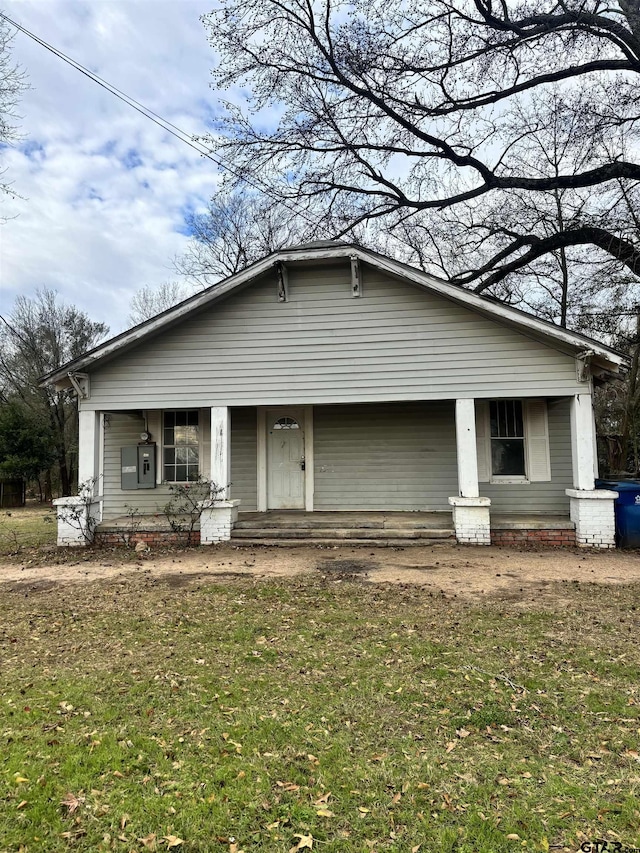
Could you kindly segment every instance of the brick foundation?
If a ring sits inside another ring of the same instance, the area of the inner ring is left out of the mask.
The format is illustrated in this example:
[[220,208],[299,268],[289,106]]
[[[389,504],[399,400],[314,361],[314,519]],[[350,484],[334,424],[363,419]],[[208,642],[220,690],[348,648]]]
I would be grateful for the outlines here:
[[[540,545],[562,547],[576,547],[576,535],[574,530],[568,529],[491,529],[491,544],[501,546]],[[96,545],[109,547],[118,546],[135,546],[136,542],[142,541],[150,547],[175,546],[186,546],[188,538],[187,532],[178,532],[157,530],[151,531],[139,531],[133,534],[129,534],[122,531],[105,530],[96,532],[95,541]],[[191,545],[200,545],[200,531],[193,531],[191,538]]]
[[491,544],[503,546],[540,545],[566,547],[576,547],[576,537],[575,530],[563,529],[495,529],[491,531]]
[[[152,547],[177,545],[185,547],[188,543],[188,533],[184,531],[180,532],[156,530],[152,531],[139,531],[133,534],[122,532],[105,530],[97,532],[94,540],[97,545],[104,546],[128,546],[135,547],[136,543],[141,541]],[[200,545],[200,531],[193,531],[191,535],[191,545]]]

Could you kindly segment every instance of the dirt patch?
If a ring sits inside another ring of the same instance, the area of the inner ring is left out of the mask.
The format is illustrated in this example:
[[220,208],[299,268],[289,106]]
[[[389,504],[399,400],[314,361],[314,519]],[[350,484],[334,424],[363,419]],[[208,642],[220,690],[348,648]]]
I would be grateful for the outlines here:
[[105,551],[95,550],[79,553],[69,562],[61,561],[59,554],[50,562],[40,565],[16,557],[15,563],[0,564],[0,583],[20,584],[24,591],[45,592],[52,583],[125,579],[134,575],[144,575],[178,587],[197,581],[232,580],[243,577],[280,577],[322,572],[330,578],[357,577],[363,582],[421,585],[439,594],[471,600],[498,597],[509,601],[530,600],[553,596],[563,598],[562,585],[572,583],[617,584],[640,583],[640,553],[633,551],[595,552],[576,549],[477,547],[438,544],[395,549],[349,546],[336,548],[316,547],[265,547],[243,548],[225,543],[218,546],[169,551],[151,550],[132,560],[131,553],[121,549]]
[[178,589],[189,585],[197,581],[201,582],[214,580],[220,582],[227,580],[233,580],[250,576],[250,572],[239,572],[225,571],[227,572],[185,573],[161,574],[151,579],[156,582],[160,582],[171,588]]
[[442,567],[438,564],[430,565],[429,564],[421,565],[415,564],[417,565],[409,565],[403,566],[403,570],[411,570],[424,572],[425,571],[441,571]]
[[53,579],[44,579],[40,580],[28,580],[22,583],[18,583],[12,586],[9,591],[16,591],[25,595],[46,593],[59,585],[57,581]]
[[379,564],[369,561],[348,560],[340,559],[325,559],[318,563],[316,567],[322,574],[328,574],[332,576],[339,576],[345,578],[350,578],[359,577],[363,575],[369,575],[371,571],[379,568]]

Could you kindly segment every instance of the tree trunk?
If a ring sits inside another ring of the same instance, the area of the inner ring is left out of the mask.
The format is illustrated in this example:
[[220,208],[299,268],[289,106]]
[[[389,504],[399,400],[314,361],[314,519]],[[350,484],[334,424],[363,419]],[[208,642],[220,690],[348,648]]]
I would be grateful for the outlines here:
[[66,450],[63,446],[59,451],[58,458],[58,462],[60,477],[60,485],[62,496],[69,496],[72,494],[71,481],[67,465]]
[[44,500],[49,503],[53,498],[52,491],[51,471],[50,469],[45,472],[44,495]]
[[632,427],[635,434],[635,412],[637,405],[637,397],[638,373],[640,357],[640,310],[637,317],[636,335],[633,344],[631,368],[629,373],[621,433],[620,452],[616,467],[619,473],[627,472],[630,449],[633,453],[635,465],[635,454],[634,450],[636,443],[634,434],[632,443]]

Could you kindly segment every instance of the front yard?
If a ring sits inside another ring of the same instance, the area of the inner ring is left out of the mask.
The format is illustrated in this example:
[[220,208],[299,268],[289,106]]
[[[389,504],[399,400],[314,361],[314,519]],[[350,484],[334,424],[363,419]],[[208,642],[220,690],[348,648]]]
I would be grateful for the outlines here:
[[84,583],[47,580],[4,583],[0,645],[0,851],[246,851],[436,851],[570,850],[599,838],[640,846],[640,719],[638,586],[558,583],[552,596],[538,597],[534,589],[474,601],[426,587],[363,581],[356,562],[323,560],[322,570],[295,577],[255,578],[232,571],[202,578],[179,574],[129,574]]
[[5,509],[0,509],[0,560],[4,557],[15,554],[25,549],[34,548],[54,548],[56,541],[57,526],[55,513],[51,507],[45,504],[31,503],[24,507]]

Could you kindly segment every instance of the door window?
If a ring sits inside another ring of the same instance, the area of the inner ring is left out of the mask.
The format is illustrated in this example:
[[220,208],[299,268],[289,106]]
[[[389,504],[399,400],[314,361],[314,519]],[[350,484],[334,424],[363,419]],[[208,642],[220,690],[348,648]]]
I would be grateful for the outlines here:
[[274,430],[293,429],[299,429],[299,424],[295,419],[288,417],[281,417],[274,423],[273,428]]

